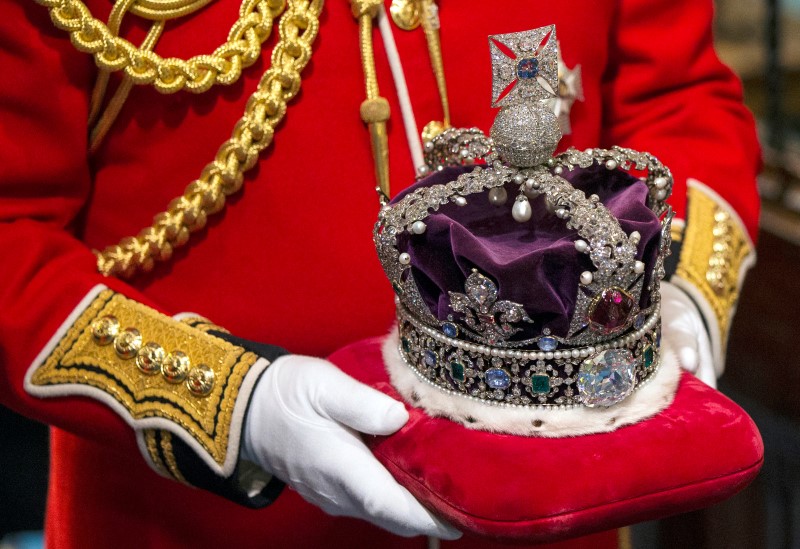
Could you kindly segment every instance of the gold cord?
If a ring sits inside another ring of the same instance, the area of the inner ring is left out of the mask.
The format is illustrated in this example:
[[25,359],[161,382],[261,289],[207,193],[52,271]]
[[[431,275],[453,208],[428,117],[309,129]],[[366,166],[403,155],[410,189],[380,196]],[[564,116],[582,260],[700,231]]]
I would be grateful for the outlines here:
[[421,0],[421,25],[425,35],[432,67],[436,80],[443,112],[443,121],[433,121],[425,126],[422,137],[424,141],[429,141],[446,129],[450,127],[450,113],[449,102],[443,63],[439,27],[438,8],[433,0]]
[[360,110],[361,118],[369,127],[372,151],[375,165],[376,177],[378,184],[376,188],[382,204],[388,202],[390,190],[387,122],[390,116],[390,110],[388,101],[380,95],[375,64],[372,34],[373,30],[372,20],[376,17],[382,4],[382,0],[352,0],[351,6],[353,13],[359,24],[360,47],[367,99],[362,104]]
[[312,52],[311,46],[319,31],[319,16],[325,0],[289,0],[287,8],[278,25],[280,37],[272,53],[271,64],[247,104],[244,115],[235,125],[231,138],[221,145],[214,160],[204,168],[199,178],[188,185],[183,195],[170,202],[167,210],[156,215],[152,225],[143,229],[137,236],[125,238],[118,244],[96,253],[98,270],[105,275],[128,277],[140,270],[147,271],[152,269],[156,261],[164,261],[170,259],[174,248],[186,244],[191,233],[204,227],[208,217],[222,210],[225,205],[225,197],[235,193],[242,187],[244,173],[256,164],[259,153],[272,143],[275,129],[285,115],[287,102],[296,96],[300,89],[302,71],[309,62]]
[[[123,70],[135,85],[153,85],[160,93],[173,93],[183,89],[196,93],[204,92],[215,84],[231,84],[240,77],[242,69],[251,66],[260,56],[262,44],[270,34],[273,21],[283,11],[285,0],[244,0],[240,8],[239,18],[230,31],[226,42],[209,55],[199,55],[186,60],[174,58],[165,59],[150,51],[146,51],[117,36],[105,24],[93,17],[84,3],[79,0],[35,0],[49,9],[51,18],[57,27],[68,32],[73,45],[81,51],[93,54],[99,69],[111,72]],[[148,0],[139,4],[133,3],[130,12],[156,20],[163,20],[185,14],[205,5],[209,0]]]

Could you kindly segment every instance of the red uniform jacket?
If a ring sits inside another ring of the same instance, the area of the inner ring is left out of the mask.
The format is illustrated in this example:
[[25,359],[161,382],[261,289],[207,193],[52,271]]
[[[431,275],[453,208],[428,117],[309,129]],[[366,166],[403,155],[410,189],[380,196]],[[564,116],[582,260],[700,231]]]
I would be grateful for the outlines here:
[[[393,319],[392,293],[377,260],[371,236],[378,206],[368,132],[358,114],[364,94],[357,25],[345,0],[327,1],[311,63],[303,74],[302,92],[291,104],[271,146],[246,176],[244,187],[206,227],[151,272],[122,281],[99,275],[92,252],[138,232],[196,177],[228,136],[267,66],[277,30],[264,46],[262,57],[231,86],[216,86],[201,95],[183,91],[166,96],[147,86],[135,87],[103,145],[93,154],[87,153],[87,122],[90,94],[98,71],[90,55],[79,52],[49,20],[47,8],[34,3],[5,1],[0,9],[0,293],[0,398],[3,404],[53,426],[47,540],[51,547],[281,547],[340,546],[423,547],[422,540],[400,540],[356,520],[331,518],[287,490],[273,505],[256,512],[153,474],[137,450],[133,431],[118,413],[97,400],[84,397],[36,398],[24,390],[23,379],[35,358],[88,291],[99,283],[166,313],[195,311],[243,338],[280,345],[292,352],[324,356],[348,342],[387,331]],[[571,116],[573,134],[564,138],[561,148],[617,145],[650,151],[671,168],[677,182],[672,204],[683,217],[687,178],[701,180],[732,204],[752,237],[756,230],[758,203],[754,183],[758,159],[752,118],[741,103],[740,83],[718,60],[712,48],[711,1],[579,0],[560,2],[440,0],[441,40],[454,126],[489,128],[495,112],[490,108],[491,76],[486,36],[556,24],[566,66],[581,64],[585,101],[575,103]],[[240,9],[236,0],[217,0],[190,16],[169,23],[155,50],[163,57],[183,57],[210,52],[223,42]],[[418,124],[443,116],[423,33],[393,28]],[[393,193],[412,182],[414,174],[388,61],[376,29],[376,64],[381,91],[391,104],[389,143]],[[131,15],[121,34],[139,44],[147,25]],[[91,0],[87,3],[95,17],[107,21],[111,2]]]

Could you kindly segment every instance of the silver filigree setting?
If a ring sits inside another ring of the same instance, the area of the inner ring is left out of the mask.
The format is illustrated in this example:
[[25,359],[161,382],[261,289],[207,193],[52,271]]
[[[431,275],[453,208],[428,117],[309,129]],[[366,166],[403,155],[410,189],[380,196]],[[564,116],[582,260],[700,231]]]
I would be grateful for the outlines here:
[[[454,312],[463,314],[463,322],[472,330],[463,330],[477,341],[491,345],[496,345],[504,342],[522,330],[511,325],[522,322],[533,323],[522,305],[506,300],[497,300],[498,294],[498,288],[492,280],[480,273],[477,269],[473,269],[471,274],[467,278],[465,284],[465,293],[449,291],[450,307]],[[452,315],[449,320],[453,320]]]

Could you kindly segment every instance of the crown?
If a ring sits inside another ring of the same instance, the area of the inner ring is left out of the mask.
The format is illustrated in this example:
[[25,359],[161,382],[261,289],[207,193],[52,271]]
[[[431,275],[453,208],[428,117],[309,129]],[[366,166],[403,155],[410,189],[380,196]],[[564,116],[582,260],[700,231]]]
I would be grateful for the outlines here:
[[501,108],[488,137],[477,129],[448,129],[426,144],[424,177],[381,209],[374,233],[379,258],[396,294],[400,356],[417,377],[442,391],[491,404],[537,408],[602,407],[620,403],[653,377],[660,363],[660,281],[670,246],[671,208],[664,202],[672,190],[671,172],[652,155],[624,148],[575,150],[552,156],[561,136],[556,116],[542,104],[558,90],[557,49],[554,25],[530,31],[489,37],[493,68],[493,105]]

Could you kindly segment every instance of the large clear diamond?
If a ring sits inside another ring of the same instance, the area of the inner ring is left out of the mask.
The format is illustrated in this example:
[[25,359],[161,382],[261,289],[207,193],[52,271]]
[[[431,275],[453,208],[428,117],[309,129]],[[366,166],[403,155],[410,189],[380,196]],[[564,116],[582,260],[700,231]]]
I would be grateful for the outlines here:
[[477,272],[473,272],[467,279],[465,283],[465,289],[468,296],[475,302],[482,305],[496,301],[498,291],[496,286],[491,280]]
[[635,380],[635,368],[636,362],[630,351],[623,349],[610,349],[601,352],[585,360],[580,367],[577,383],[579,391],[583,398],[583,403],[590,407],[599,406],[610,406],[619,402],[627,397],[633,391]]

